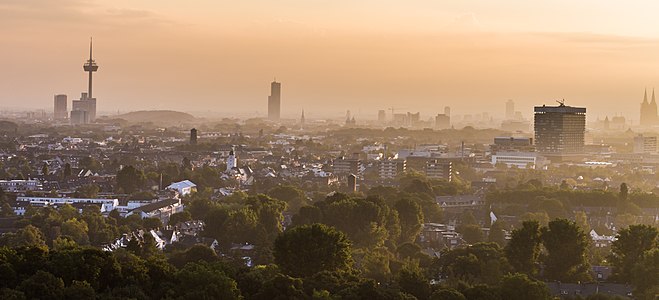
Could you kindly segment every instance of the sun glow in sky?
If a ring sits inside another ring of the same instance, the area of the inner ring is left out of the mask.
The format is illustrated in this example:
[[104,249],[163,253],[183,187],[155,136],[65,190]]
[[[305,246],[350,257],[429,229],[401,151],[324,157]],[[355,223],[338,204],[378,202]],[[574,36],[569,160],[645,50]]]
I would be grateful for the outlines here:
[[86,58],[88,38],[94,35],[96,59],[100,67],[95,76],[95,93],[101,111],[145,109],[167,109],[265,115],[269,83],[275,77],[282,82],[282,112],[285,117],[297,117],[303,107],[307,117],[341,116],[347,108],[366,117],[375,116],[377,110],[392,107],[422,112],[424,119],[440,112],[448,104],[457,114],[486,112],[502,115],[506,99],[516,100],[517,109],[529,115],[533,106],[564,98],[568,104],[588,107],[590,117],[621,114],[636,121],[644,87],[659,86],[659,4],[655,1],[517,1],[362,0],[358,1],[294,0],[268,1],[180,0],[0,0],[0,107],[51,108],[53,94],[64,93],[75,99],[87,86],[82,64]]

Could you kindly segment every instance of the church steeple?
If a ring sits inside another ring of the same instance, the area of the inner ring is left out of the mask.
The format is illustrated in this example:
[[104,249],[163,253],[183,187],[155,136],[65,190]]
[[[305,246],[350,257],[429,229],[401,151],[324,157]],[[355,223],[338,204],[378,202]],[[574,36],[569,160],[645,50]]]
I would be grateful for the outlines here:
[[644,95],[644,99],[642,104],[648,104],[647,97],[647,89],[645,89]]
[[654,88],[653,87],[652,94],[651,100],[652,99],[650,104],[653,105],[657,106],[656,105],[655,96]]

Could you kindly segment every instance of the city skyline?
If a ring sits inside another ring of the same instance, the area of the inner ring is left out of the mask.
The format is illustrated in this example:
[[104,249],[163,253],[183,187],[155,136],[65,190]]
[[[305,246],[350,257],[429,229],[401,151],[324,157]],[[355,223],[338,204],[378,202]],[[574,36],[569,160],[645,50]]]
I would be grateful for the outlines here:
[[[507,1],[495,7],[480,1],[468,1],[458,4],[442,4],[420,1],[414,5],[367,1],[360,5],[345,3],[286,1],[287,10],[268,3],[248,4],[195,2],[182,8],[174,2],[152,2],[65,1],[56,7],[40,0],[27,2],[11,1],[0,6],[3,28],[15,28],[0,45],[0,61],[10,72],[0,75],[1,105],[7,107],[46,108],[53,94],[77,95],[83,82],[75,65],[85,54],[79,45],[91,35],[97,38],[97,54],[104,63],[104,72],[100,74],[95,94],[104,96],[98,111],[165,109],[185,111],[222,111],[230,104],[235,111],[265,116],[268,111],[262,100],[267,91],[263,84],[275,74],[287,85],[286,104],[282,108],[282,116],[296,118],[304,105],[309,117],[332,113],[338,116],[346,109],[375,116],[378,110],[402,105],[412,111],[428,111],[430,116],[440,113],[444,106],[452,106],[456,114],[463,114],[485,105],[513,99],[520,111],[530,117],[533,105],[564,99],[575,105],[592,107],[591,119],[621,114],[638,123],[638,105],[613,105],[623,102],[638,103],[639,90],[659,83],[659,73],[654,67],[659,60],[659,34],[648,12],[654,3],[645,0],[633,4],[569,5],[565,2],[536,5],[549,11],[541,13],[518,1]],[[631,10],[638,12],[633,21],[617,13]],[[514,7],[524,8],[527,15],[514,14],[505,10]],[[42,69],[36,74],[23,68],[26,63]],[[347,16],[344,21],[329,22],[341,12]],[[393,28],[389,21],[407,21],[399,28]],[[567,13],[552,15],[548,12],[562,10]],[[375,14],[371,11],[376,4],[381,5]],[[315,9],[322,9],[327,13],[319,15]],[[46,27],[40,19],[52,21]],[[218,14],[227,18],[210,18]]]

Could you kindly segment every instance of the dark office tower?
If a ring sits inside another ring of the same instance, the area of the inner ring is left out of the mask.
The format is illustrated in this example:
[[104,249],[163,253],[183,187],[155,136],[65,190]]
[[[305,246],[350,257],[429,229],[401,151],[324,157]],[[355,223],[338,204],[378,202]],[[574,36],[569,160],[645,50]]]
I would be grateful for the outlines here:
[[562,101],[559,106],[536,106],[534,109],[535,114],[534,118],[535,136],[536,148],[538,152],[551,155],[578,154],[583,152],[584,146],[585,121],[586,117],[586,108],[565,106]]
[[445,114],[438,114],[435,118],[435,128],[440,130],[445,129],[449,129],[450,127],[450,116],[449,116]]
[[303,129],[305,125],[306,121],[304,113],[304,111],[303,109],[301,114],[300,121],[300,129]]
[[197,136],[198,130],[197,132],[196,128],[192,128],[190,131],[190,145],[196,145],[197,143]]
[[385,110],[379,110],[378,113],[378,122],[382,124],[386,122],[386,114]]
[[511,120],[515,118],[515,104],[513,100],[509,99],[506,103],[505,110],[505,116],[506,120]]
[[271,84],[271,94],[268,98],[268,118],[271,120],[280,120],[281,98],[281,83],[274,81]]
[[54,119],[59,120],[63,120],[67,119],[68,115],[67,102],[67,95],[61,94],[54,96]]

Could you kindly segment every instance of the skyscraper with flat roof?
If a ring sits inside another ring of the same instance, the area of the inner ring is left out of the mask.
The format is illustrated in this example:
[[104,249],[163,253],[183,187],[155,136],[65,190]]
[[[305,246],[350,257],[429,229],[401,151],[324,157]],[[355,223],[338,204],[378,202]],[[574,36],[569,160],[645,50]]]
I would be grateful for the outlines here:
[[67,119],[68,115],[67,102],[67,95],[61,94],[59,94],[54,96],[54,119],[59,120],[63,120]]
[[281,98],[281,83],[274,81],[271,84],[271,92],[268,98],[268,118],[271,120],[280,120]]
[[584,143],[586,112],[586,108],[565,106],[562,101],[559,106],[536,106],[534,109],[535,114],[534,118],[535,138],[536,148],[538,152],[551,155],[576,154],[582,153],[584,148]]
[[513,100],[511,99],[510,99],[506,102],[505,109],[505,116],[506,120],[511,120],[515,118],[515,104]]

